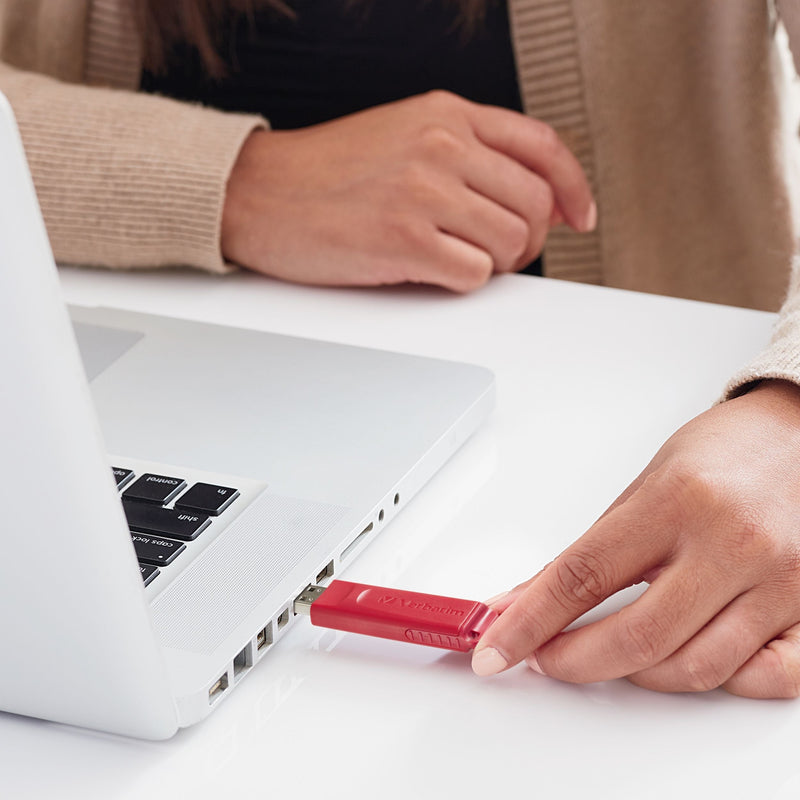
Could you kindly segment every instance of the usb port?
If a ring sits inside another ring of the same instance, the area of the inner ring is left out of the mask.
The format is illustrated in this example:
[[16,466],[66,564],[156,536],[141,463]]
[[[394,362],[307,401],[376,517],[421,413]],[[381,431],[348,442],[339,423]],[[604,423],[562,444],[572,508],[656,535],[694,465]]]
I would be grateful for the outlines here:
[[250,660],[248,657],[248,645],[236,656],[233,662],[233,670],[234,680],[238,680],[241,676],[251,665]]

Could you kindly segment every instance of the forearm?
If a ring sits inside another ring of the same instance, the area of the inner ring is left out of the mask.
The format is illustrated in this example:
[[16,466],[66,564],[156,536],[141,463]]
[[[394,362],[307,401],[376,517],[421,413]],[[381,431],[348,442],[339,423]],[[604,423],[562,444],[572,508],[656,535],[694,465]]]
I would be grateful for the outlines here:
[[227,270],[220,248],[221,217],[228,177],[245,139],[254,129],[267,124],[258,117],[223,113],[150,95],[67,84],[0,64],[0,88],[8,97],[16,114],[56,259],[61,262],[121,267],[150,267],[185,264],[219,272]]

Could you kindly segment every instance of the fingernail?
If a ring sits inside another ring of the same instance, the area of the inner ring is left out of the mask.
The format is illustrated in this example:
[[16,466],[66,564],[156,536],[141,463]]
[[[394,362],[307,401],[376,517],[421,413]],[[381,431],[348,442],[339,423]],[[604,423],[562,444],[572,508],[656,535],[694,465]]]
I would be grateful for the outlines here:
[[474,652],[472,659],[472,668],[475,674],[482,677],[494,675],[502,671],[508,667],[507,661],[495,648],[489,647],[485,647]]
[[526,658],[526,665],[534,671],[541,675],[545,675],[545,674],[538,661],[535,654],[532,654]]
[[500,593],[485,601],[484,600],[484,605],[491,606],[495,603],[508,596],[510,593],[509,591],[505,591]]
[[595,229],[597,222],[597,208],[596,204],[593,200],[587,214],[584,225],[584,232],[589,232]]

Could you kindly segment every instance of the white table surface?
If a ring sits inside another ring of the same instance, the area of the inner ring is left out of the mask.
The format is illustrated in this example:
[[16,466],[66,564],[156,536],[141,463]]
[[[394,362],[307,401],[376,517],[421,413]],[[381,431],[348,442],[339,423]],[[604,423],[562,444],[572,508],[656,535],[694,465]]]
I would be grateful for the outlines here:
[[[513,796],[555,798],[800,798],[800,701],[750,701],[718,691],[700,695],[660,695],[620,681],[584,686],[565,685],[520,667],[492,679],[477,679],[464,655],[316,629],[303,618],[206,721],[162,744],[136,741],[0,714],[0,798],[301,798],[479,798]],[[344,574],[343,578],[484,600],[534,573],[589,526],[677,426],[713,402],[728,376],[766,343],[773,318],[768,314],[518,276],[498,278],[476,294],[461,297],[430,289],[342,290],[299,288],[244,274],[220,278],[186,272],[123,274],[64,269],[65,297],[72,303],[110,305],[481,363],[495,370],[499,399],[493,417]]]

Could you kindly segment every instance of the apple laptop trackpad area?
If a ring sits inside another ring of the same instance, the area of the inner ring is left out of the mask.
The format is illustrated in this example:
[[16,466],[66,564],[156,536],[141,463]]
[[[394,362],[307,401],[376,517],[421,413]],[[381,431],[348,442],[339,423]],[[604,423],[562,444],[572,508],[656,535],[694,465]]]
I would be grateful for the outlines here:
[[144,333],[132,330],[115,328],[73,321],[73,326],[87,378],[90,382],[121,357],[135,344],[144,337]]

